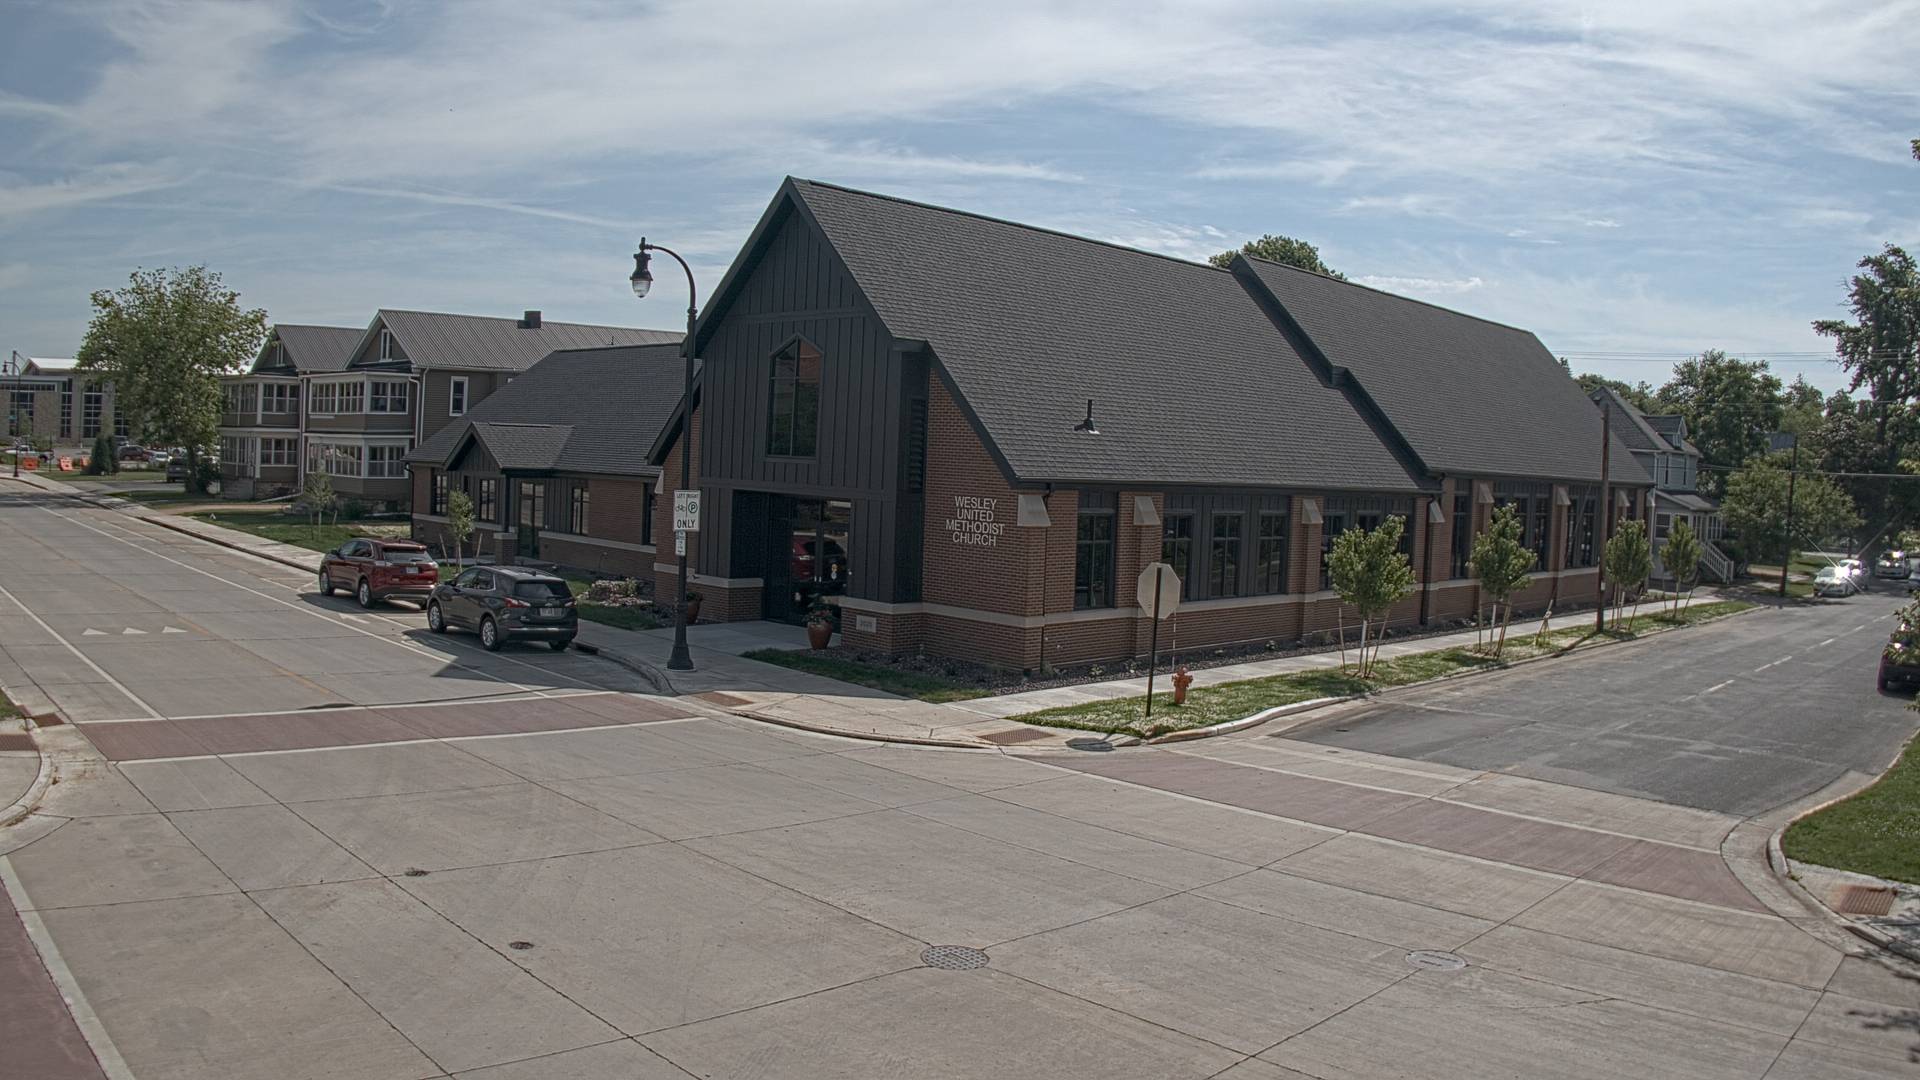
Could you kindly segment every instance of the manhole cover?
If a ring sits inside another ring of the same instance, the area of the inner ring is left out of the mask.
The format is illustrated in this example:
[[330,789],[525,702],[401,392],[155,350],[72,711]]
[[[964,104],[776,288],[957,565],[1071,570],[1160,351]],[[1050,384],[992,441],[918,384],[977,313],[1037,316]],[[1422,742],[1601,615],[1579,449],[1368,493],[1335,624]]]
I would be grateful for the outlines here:
[[985,967],[988,963],[988,956],[984,951],[971,947],[947,945],[934,945],[922,951],[921,958],[924,964],[934,968],[948,970],[965,970]]
[[1408,964],[1416,969],[1443,971],[1451,971],[1463,969],[1467,966],[1467,960],[1451,952],[1432,950],[1416,950],[1408,953],[1406,957]]

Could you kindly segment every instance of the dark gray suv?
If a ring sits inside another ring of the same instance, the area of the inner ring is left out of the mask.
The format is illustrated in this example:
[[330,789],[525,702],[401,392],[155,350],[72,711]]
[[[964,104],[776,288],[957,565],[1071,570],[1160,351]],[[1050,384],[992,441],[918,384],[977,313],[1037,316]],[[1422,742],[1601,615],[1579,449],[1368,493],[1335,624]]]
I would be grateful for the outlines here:
[[575,601],[564,579],[535,571],[516,567],[474,567],[436,585],[427,603],[428,626],[438,634],[454,628],[476,631],[484,648],[497,652],[508,639],[544,640],[556,651],[564,650],[577,634],[578,619]]

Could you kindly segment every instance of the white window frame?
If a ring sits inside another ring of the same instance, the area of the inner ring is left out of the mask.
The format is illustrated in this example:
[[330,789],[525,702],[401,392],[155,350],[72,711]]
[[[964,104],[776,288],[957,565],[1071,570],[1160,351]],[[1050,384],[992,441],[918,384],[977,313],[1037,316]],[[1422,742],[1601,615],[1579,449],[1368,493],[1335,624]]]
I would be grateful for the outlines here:
[[390,330],[383,327],[380,332],[378,358],[381,362],[394,360],[392,347],[393,343],[393,337]]
[[470,389],[468,376],[452,376],[449,385],[449,405],[448,416],[453,417],[464,416],[470,405]]
[[404,379],[369,379],[367,389],[366,402],[369,413],[377,413],[385,415],[403,415],[407,413],[410,394],[408,381]]

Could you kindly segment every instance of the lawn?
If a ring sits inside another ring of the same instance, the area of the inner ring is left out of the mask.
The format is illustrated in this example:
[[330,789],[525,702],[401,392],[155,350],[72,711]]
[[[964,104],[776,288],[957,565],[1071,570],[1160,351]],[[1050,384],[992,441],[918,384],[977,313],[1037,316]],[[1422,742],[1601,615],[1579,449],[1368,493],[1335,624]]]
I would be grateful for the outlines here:
[[1364,680],[1344,670],[1314,670],[1192,689],[1184,706],[1173,706],[1170,682],[1163,694],[1156,685],[1152,722],[1145,717],[1144,695],[1092,702],[1022,714],[1011,719],[1031,724],[1145,736],[1212,725],[1246,717],[1271,708],[1324,697],[1350,696],[1447,676],[1497,668],[1517,660],[1568,652],[1575,649],[1716,618],[1756,606],[1743,601],[1719,601],[1692,605],[1676,617],[1661,611],[1642,610],[1623,631],[1595,632],[1589,616],[1571,615],[1568,626],[1543,635],[1509,636],[1500,661],[1461,646],[1380,660],[1371,676]]
[[0,720],[14,719],[24,717],[24,713],[8,699],[4,693],[0,693]]
[[1920,885],[1920,741],[1910,742],[1896,766],[1874,785],[1851,797],[1793,824],[1782,839],[1783,851],[1791,859]]
[[410,526],[403,523],[349,522],[314,526],[305,521],[275,510],[236,510],[198,513],[185,515],[195,520],[319,552],[336,550],[348,539],[364,536],[407,538]]
[[743,654],[745,658],[773,664],[932,703],[950,702],[988,696],[989,691],[950,680],[924,674],[899,671],[892,668],[803,651],[772,649],[762,649]]
[[590,603],[583,600],[595,579],[566,577],[570,590],[577,599],[576,610],[580,618],[621,629],[640,631],[657,629],[668,624],[654,609],[635,606],[619,606]]

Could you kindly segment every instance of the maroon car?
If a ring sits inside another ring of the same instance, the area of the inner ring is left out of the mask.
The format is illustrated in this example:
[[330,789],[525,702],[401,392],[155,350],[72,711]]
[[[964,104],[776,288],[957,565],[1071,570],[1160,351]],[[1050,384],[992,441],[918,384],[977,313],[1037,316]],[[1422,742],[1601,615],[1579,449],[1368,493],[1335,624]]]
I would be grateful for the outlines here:
[[408,541],[356,537],[324,556],[319,574],[319,591],[329,597],[338,589],[345,589],[354,595],[362,607],[370,608],[380,601],[396,597],[406,597],[424,605],[438,581],[437,565],[424,545]]

